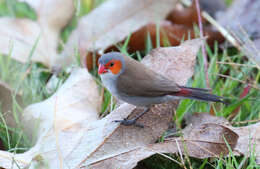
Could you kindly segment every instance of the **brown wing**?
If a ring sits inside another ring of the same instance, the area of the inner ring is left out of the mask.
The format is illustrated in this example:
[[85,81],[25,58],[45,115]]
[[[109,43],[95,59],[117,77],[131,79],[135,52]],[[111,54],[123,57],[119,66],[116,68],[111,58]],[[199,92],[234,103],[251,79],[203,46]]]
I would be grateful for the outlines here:
[[[129,61],[126,61],[125,70],[118,78],[117,83],[117,87],[121,94],[126,94],[130,96],[134,96],[151,97],[163,96],[171,93],[180,91],[180,89],[176,83],[161,75],[148,68],[142,64],[130,58],[125,58]],[[131,67],[131,69],[128,68]],[[135,66],[132,65],[134,64]]]

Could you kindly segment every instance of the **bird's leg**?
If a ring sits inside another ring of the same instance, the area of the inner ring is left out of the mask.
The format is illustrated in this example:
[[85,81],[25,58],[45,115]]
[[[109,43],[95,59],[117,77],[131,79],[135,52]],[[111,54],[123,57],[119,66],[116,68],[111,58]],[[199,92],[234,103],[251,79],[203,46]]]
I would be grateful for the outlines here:
[[149,108],[151,107],[145,107],[144,111],[143,111],[137,115],[137,116],[132,119],[126,119],[126,118],[122,120],[116,120],[113,122],[119,122],[121,124],[126,126],[135,125],[135,126],[143,128],[144,126],[142,124],[138,124],[136,123],[137,119],[138,119],[142,116],[151,109]]

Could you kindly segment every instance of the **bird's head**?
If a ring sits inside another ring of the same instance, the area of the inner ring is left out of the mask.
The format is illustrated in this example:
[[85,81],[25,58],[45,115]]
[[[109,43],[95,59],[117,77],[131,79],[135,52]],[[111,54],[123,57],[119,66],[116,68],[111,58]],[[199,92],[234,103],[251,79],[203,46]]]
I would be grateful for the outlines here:
[[111,52],[109,53],[103,54],[99,59],[98,64],[99,62],[98,72],[101,76],[104,75],[118,76],[119,75],[124,71],[125,63],[124,57],[121,53],[117,52]]

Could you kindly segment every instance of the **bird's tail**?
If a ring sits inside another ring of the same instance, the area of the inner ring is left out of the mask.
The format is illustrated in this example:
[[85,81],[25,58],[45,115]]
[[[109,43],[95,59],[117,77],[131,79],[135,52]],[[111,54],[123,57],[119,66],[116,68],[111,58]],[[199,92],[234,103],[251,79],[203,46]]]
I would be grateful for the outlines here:
[[220,102],[226,104],[228,104],[227,103],[223,97],[215,95],[208,93],[211,90],[198,88],[185,87],[181,86],[180,85],[181,89],[176,95],[182,97],[187,98],[200,100],[205,101],[216,102]]

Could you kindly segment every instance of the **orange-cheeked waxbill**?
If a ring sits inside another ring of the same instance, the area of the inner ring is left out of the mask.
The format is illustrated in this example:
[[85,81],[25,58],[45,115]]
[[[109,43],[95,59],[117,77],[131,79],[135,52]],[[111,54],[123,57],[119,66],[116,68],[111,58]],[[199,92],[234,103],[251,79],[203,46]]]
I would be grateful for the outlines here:
[[127,119],[117,121],[124,125],[130,125],[135,124],[136,120],[149,110],[152,105],[166,102],[178,99],[183,99],[187,98],[212,102],[220,102],[225,103],[222,97],[210,94],[209,94],[207,89],[185,87],[177,84],[172,80],[169,79],[147,67],[141,63],[125,55],[118,52],[111,52],[102,55],[99,59],[99,63],[98,72],[101,78],[103,85],[109,90],[111,94],[119,99],[136,106],[141,106],[147,108],[142,113],[135,118],[131,120],[125,120]]

